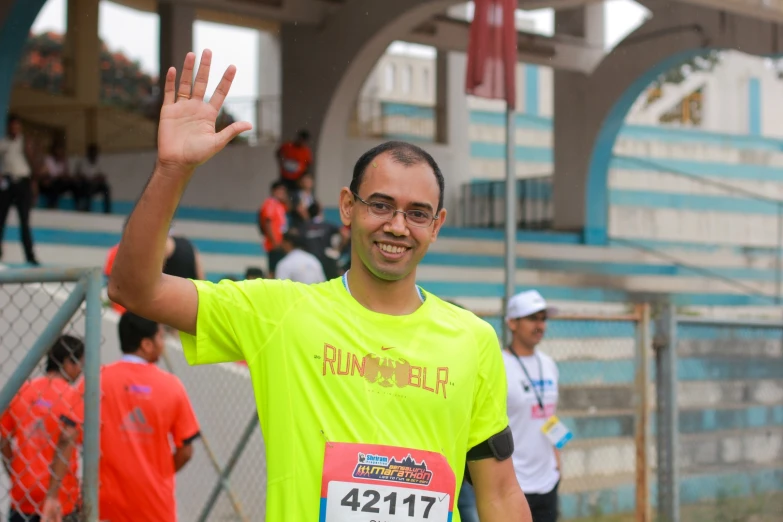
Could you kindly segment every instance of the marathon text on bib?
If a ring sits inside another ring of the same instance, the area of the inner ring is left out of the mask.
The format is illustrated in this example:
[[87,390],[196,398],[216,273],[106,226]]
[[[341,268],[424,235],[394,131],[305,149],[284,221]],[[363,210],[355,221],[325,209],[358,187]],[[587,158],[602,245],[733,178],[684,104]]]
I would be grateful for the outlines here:
[[455,476],[445,457],[439,453],[387,446],[349,443],[326,443],[321,494],[320,522],[448,522],[452,520],[456,483]]

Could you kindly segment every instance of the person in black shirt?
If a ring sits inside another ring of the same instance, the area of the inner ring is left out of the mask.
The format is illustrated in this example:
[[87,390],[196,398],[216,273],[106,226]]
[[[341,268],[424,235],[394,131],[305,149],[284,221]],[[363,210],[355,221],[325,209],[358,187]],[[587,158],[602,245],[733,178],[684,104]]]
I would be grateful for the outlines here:
[[166,247],[166,258],[162,273],[185,278],[200,280],[206,279],[199,254],[192,242],[186,238],[181,236],[172,236],[170,235],[167,240]]
[[309,208],[310,221],[303,228],[304,250],[312,254],[320,260],[327,281],[340,276],[338,263],[343,243],[345,239],[339,227],[324,221],[320,206],[317,202],[313,202]]

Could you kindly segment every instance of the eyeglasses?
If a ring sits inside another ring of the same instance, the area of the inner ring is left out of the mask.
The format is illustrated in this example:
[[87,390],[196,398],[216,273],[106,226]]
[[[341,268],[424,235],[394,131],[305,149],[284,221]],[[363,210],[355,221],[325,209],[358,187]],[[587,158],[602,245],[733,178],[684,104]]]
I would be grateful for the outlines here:
[[370,214],[377,218],[389,221],[398,213],[402,214],[409,225],[416,227],[427,227],[435,221],[436,217],[426,211],[420,210],[413,210],[405,211],[399,210],[389,203],[382,201],[366,201],[360,197],[355,193],[353,193],[355,199],[366,205]]

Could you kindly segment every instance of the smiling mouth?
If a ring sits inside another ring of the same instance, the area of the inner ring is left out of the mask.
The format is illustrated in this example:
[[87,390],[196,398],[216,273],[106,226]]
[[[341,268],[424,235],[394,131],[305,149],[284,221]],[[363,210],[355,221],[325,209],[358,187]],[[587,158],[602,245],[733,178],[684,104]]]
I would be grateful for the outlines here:
[[392,245],[384,243],[377,242],[376,244],[381,251],[385,253],[395,255],[404,253],[411,248],[404,246]]

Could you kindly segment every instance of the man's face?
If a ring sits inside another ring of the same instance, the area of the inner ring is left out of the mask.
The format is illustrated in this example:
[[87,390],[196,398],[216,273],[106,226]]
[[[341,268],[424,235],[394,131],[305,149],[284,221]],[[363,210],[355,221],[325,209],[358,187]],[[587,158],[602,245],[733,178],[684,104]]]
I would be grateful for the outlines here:
[[439,189],[434,173],[426,162],[407,167],[394,161],[389,153],[384,153],[374,159],[368,166],[358,190],[358,196],[369,204],[369,206],[356,199],[349,189],[344,188],[341,194],[341,217],[344,225],[349,226],[351,231],[352,253],[358,256],[364,266],[377,278],[387,281],[401,280],[411,274],[426,253],[430,244],[435,241],[446,216],[445,208],[439,212],[435,221],[424,227],[416,227],[407,222],[404,215],[397,213],[387,220],[372,214],[373,205],[386,204],[397,210],[426,212],[432,216],[436,215],[439,197]]
[[14,137],[22,133],[22,126],[20,121],[18,120],[14,120],[10,122],[9,128],[11,136]]
[[540,343],[546,331],[547,314],[545,310],[525,317],[508,321],[509,327],[513,334],[514,340],[531,350]]
[[311,175],[305,174],[300,178],[299,182],[299,186],[301,190],[307,191],[312,190],[313,186],[313,179]]
[[145,353],[147,357],[145,357],[148,361],[154,363],[158,361],[162,355],[165,349],[165,344],[164,329],[162,325],[159,325],[156,333],[153,337],[142,340],[142,349]]

